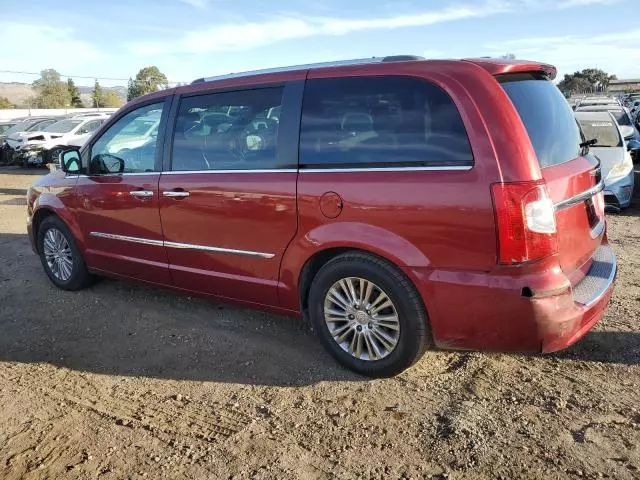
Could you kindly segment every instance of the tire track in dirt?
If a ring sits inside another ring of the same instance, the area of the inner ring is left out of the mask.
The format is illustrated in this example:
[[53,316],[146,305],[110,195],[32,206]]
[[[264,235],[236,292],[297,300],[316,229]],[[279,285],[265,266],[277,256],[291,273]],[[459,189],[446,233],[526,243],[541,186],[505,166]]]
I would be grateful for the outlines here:
[[81,382],[77,382],[77,375],[75,382],[68,382],[52,388],[49,393],[78,411],[89,410],[103,417],[114,421],[119,425],[132,428],[142,428],[155,434],[163,433],[213,442],[218,439],[229,437],[244,429],[254,418],[242,412],[218,405],[213,405],[184,398],[180,395],[161,397],[151,392],[141,393],[113,388],[111,391],[100,391],[83,376]]

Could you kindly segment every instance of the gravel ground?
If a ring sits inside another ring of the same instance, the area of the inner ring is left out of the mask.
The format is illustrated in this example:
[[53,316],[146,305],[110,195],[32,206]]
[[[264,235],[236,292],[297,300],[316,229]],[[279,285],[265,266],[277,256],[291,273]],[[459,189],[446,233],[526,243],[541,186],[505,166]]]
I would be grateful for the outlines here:
[[626,213],[609,216],[609,235],[621,264],[615,292],[604,320],[586,338],[565,352],[547,356],[533,356],[432,351],[417,366],[393,379],[369,380],[339,368],[297,321],[107,279],[84,292],[70,293],[54,289],[42,271],[38,258],[31,252],[25,232],[25,189],[43,171],[0,168],[0,479],[127,479],[132,478],[245,479],[356,479],[471,479],[640,478],[640,196]]

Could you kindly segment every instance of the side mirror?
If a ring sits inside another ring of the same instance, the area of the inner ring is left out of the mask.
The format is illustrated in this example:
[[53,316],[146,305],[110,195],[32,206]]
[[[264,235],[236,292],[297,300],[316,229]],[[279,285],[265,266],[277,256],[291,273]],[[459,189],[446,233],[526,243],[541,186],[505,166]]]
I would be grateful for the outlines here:
[[640,141],[633,139],[632,139],[627,142],[627,150],[631,151],[640,150]]
[[60,167],[65,173],[72,174],[79,174],[81,167],[80,155],[78,150],[68,150],[63,152],[60,156]]
[[622,125],[624,126],[620,126],[620,130],[624,139],[628,139],[632,137],[634,135],[635,131],[633,127],[629,125]]
[[105,153],[94,156],[91,162],[91,174],[119,174],[123,172],[125,167],[125,163],[123,159],[111,154]]

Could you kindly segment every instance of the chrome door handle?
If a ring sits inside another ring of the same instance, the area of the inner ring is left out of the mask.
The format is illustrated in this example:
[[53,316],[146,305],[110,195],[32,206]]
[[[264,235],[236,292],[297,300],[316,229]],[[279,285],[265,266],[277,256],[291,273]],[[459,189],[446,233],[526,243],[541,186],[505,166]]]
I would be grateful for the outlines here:
[[190,193],[186,191],[164,191],[162,196],[173,198],[180,198],[189,197]]
[[130,195],[136,197],[144,198],[148,198],[153,196],[153,191],[141,190],[130,191]]

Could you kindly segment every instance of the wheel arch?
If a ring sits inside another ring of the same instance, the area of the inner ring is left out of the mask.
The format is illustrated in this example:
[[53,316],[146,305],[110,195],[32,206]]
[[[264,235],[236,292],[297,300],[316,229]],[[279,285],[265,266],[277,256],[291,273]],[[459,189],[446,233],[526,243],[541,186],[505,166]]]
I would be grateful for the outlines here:
[[[410,266],[421,267],[428,267],[431,262],[422,251],[406,239],[384,228],[368,224],[352,222],[337,222],[322,225],[296,238],[287,249],[282,260],[280,278],[280,302],[282,307],[303,313],[304,304],[310,283],[317,272],[324,264],[339,254],[349,251],[358,251],[383,259],[397,268],[406,275],[402,267]],[[305,295],[301,295],[300,291],[306,291]],[[415,282],[410,279],[415,288]]]
[[54,215],[58,217],[70,230],[79,249],[84,253],[85,247],[84,237],[81,230],[74,216],[67,206],[65,206],[57,196],[48,192],[44,192],[38,198],[34,207],[32,222],[33,237],[37,248],[38,231],[43,220],[49,216]]

